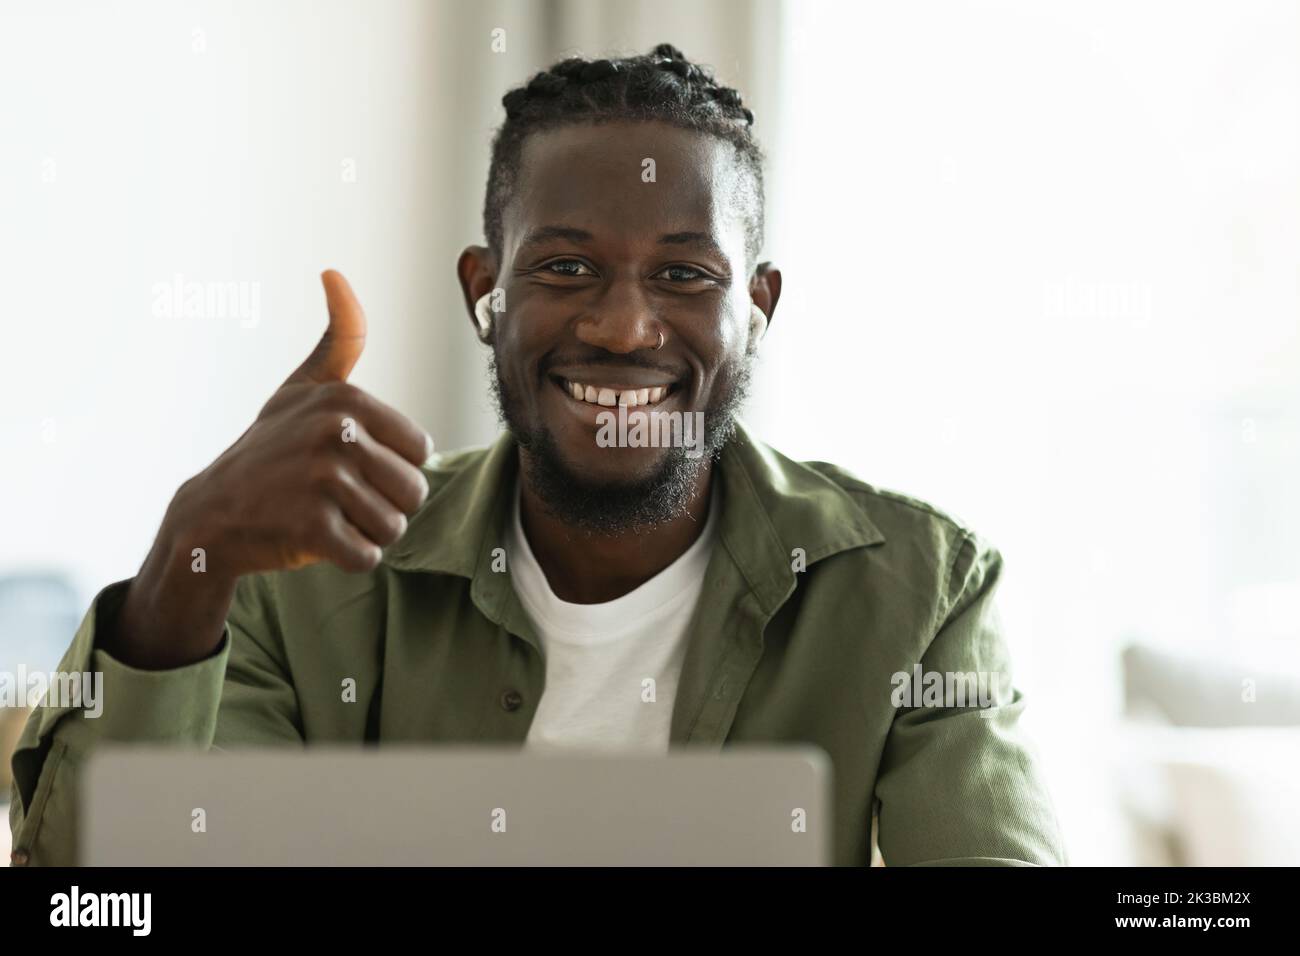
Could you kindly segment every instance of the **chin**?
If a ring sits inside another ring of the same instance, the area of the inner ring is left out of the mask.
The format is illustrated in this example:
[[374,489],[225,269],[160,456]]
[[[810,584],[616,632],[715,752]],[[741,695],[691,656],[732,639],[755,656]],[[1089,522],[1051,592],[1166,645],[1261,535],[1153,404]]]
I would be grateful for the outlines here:
[[576,484],[587,488],[616,489],[621,488],[634,489],[662,473],[673,450],[666,448],[601,447],[596,443],[596,429],[550,428],[550,433],[555,436],[555,448],[565,469]]

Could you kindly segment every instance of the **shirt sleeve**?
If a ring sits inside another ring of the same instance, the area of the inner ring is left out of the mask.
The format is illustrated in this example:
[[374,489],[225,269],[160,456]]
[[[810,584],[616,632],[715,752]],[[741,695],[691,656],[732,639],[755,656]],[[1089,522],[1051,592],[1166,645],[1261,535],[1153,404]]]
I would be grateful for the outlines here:
[[1011,682],[1010,662],[993,596],[1003,567],[1000,554],[973,536],[966,536],[954,557],[939,627],[921,660],[921,674],[985,674],[988,697],[961,706],[908,706],[899,708],[887,739],[876,787],[880,850],[885,866],[916,865],[1067,865],[1067,857],[1052,804],[1032,747],[1019,723],[1026,701]]
[[208,658],[177,668],[150,672],[125,665],[97,645],[97,622],[117,612],[130,581],[117,582],[97,594],[56,671],[62,674],[90,674],[92,683],[102,679],[95,701],[83,696],[82,706],[49,706],[48,698],[29,716],[12,758],[13,781],[9,811],[14,863],[37,865],[77,865],[78,769],[94,748],[110,743],[169,745],[207,749],[230,743],[302,743],[295,692],[280,658],[267,582],[259,576],[240,578],[218,649]]

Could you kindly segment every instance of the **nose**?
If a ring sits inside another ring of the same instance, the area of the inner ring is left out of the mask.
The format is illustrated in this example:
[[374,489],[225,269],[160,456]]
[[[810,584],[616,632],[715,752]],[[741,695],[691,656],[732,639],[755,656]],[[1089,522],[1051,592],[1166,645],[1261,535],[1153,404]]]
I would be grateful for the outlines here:
[[594,305],[591,311],[578,320],[575,326],[575,334],[582,342],[616,354],[627,354],[638,350],[655,348],[659,340],[659,323],[653,312],[638,291],[634,282],[614,282]]

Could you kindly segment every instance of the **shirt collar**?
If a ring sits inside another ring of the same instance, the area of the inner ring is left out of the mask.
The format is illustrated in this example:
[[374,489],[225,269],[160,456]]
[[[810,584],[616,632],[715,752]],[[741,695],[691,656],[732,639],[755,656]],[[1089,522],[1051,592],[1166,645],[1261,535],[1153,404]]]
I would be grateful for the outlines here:
[[[756,439],[740,424],[724,450],[714,474],[722,483],[720,539],[765,611],[772,612],[785,600],[794,584],[794,563],[801,554],[806,566],[842,551],[882,543],[884,536],[852,495],[818,470],[788,459]],[[517,448],[509,433],[504,433],[485,450],[455,453],[428,470],[431,491],[421,510],[414,515],[403,538],[389,549],[383,561],[394,569],[452,574],[472,579],[475,603],[490,613],[504,614],[510,591],[507,574],[493,574],[493,562],[504,550],[518,467]]]

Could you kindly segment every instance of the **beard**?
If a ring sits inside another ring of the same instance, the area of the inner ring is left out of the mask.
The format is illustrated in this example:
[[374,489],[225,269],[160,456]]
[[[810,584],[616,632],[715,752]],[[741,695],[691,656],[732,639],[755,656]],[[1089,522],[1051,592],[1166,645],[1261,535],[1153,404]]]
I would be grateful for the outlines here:
[[550,430],[544,424],[528,427],[518,401],[501,375],[494,341],[489,363],[489,377],[499,418],[528,460],[530,485],[549,514],[573,528],[592,534],[611,536],[631,532],[643,532],[685,514],[700,475],[709,464],[716,461],[735,431],[737,416],[747,397],[756,351],[752,346],[718,378],[719,387],[705,409],[700,455],[689,458],[686,447],[666,447],[662,459],[650,474],[633,480],[596,483],[570,466],[564,459]]

